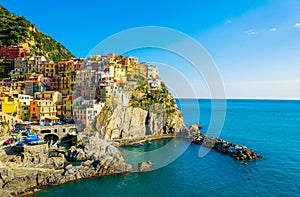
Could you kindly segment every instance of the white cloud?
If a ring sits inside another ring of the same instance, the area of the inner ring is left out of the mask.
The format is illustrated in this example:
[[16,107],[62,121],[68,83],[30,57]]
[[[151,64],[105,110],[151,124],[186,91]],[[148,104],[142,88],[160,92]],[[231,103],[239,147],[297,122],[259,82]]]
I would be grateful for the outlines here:
[[277,28],[270,28],[269,30],[270,32],[274,32],[277,31]]
[[300,23],[296,23],[294,26],[294,27],[299,28],[300,28]]
[[250,30],[246,30],[245,33],[250,36],[255,35],[258,33],[251,29]]
[[228,20],[225,21],[225,24],[232,24],[232,21],[228,19]]

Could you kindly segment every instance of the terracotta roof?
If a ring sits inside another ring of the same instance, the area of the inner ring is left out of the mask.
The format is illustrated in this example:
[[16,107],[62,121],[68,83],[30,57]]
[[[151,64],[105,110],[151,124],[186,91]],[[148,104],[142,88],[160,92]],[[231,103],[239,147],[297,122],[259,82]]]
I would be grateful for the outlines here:
[[68,95],[70,96],[68,96],[63,100],[68,101],[73,100],[72,97],[73,96]]

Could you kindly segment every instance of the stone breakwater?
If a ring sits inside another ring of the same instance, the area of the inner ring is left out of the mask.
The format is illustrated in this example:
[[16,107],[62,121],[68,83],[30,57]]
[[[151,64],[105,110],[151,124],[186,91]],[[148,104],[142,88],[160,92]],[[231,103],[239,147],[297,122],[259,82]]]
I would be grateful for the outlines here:
[[192,141],[195,144],[199,144],[205,147],[214,149],[218,151],[219,152],[229,155],[229,156],[234,158],[237,160],[245,160],[243,161],[249,160],[253,160],[258,158],[262,158],[262,156],[256,153],[252,150],[250,150],[245,146],[240,145],[229,142],[226,141],[219,138],[216,138],[210,137],[201,133],[197,133],[199,134],[195,135]]

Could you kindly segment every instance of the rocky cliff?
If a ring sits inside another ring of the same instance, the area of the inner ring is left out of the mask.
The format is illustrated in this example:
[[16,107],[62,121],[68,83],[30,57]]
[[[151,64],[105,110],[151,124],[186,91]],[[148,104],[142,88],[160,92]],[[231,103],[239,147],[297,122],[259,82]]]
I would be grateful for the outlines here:
[[153,91],[149,91],[146,84],[140,84],[130,95],[130,99],[128,105],[125,105],[121,102],[114,102],[111,100],[107,102],[94,123],[90,128],[87,128],[88,131],[97,131],[102,139],[108,140],[121,141],[123,142],[127,140],[131,141],[142,139],[146,137],[174,136],[178,135],[185,136],[190,136],[191,131],[186,127],[179,109],[178,108],[174,99],[164,84],[163,83],[160,89]]
[[34,188],[47,185],[55,185],[93,176],[100,176],[130,171],[131,166],[124,162],[123,158],[118,149],[100,138],[95,133],[91,134],[81,134],[82,145],[77,147],[72,147],[65,154],[61,153],[56,157],[49,157],[48,152],[48,145],[30,146],[25,147],[25,152],[20,155],[16,155],[9,152],[1,152],[0,161],[0,196],[8,196],[21,194],[26,192],[35,191]]

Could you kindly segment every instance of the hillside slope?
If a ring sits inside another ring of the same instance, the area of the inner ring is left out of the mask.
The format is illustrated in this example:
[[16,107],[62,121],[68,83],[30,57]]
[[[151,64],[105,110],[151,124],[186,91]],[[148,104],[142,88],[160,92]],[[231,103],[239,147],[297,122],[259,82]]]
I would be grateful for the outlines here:
[[65,59],[73,56],[65,47],[58,42],[53,39],[49,36],[46,35],[37,29],[34,24],[32,24],[27,20],[23,17],[20,17],[16,15],[11,13],[0,4],[0,45],[4,45],[8,46],[11,45],[28,46],[35,55],[44,55],[47,59],[52,60],[56,62],[60,61],[61,59]]

